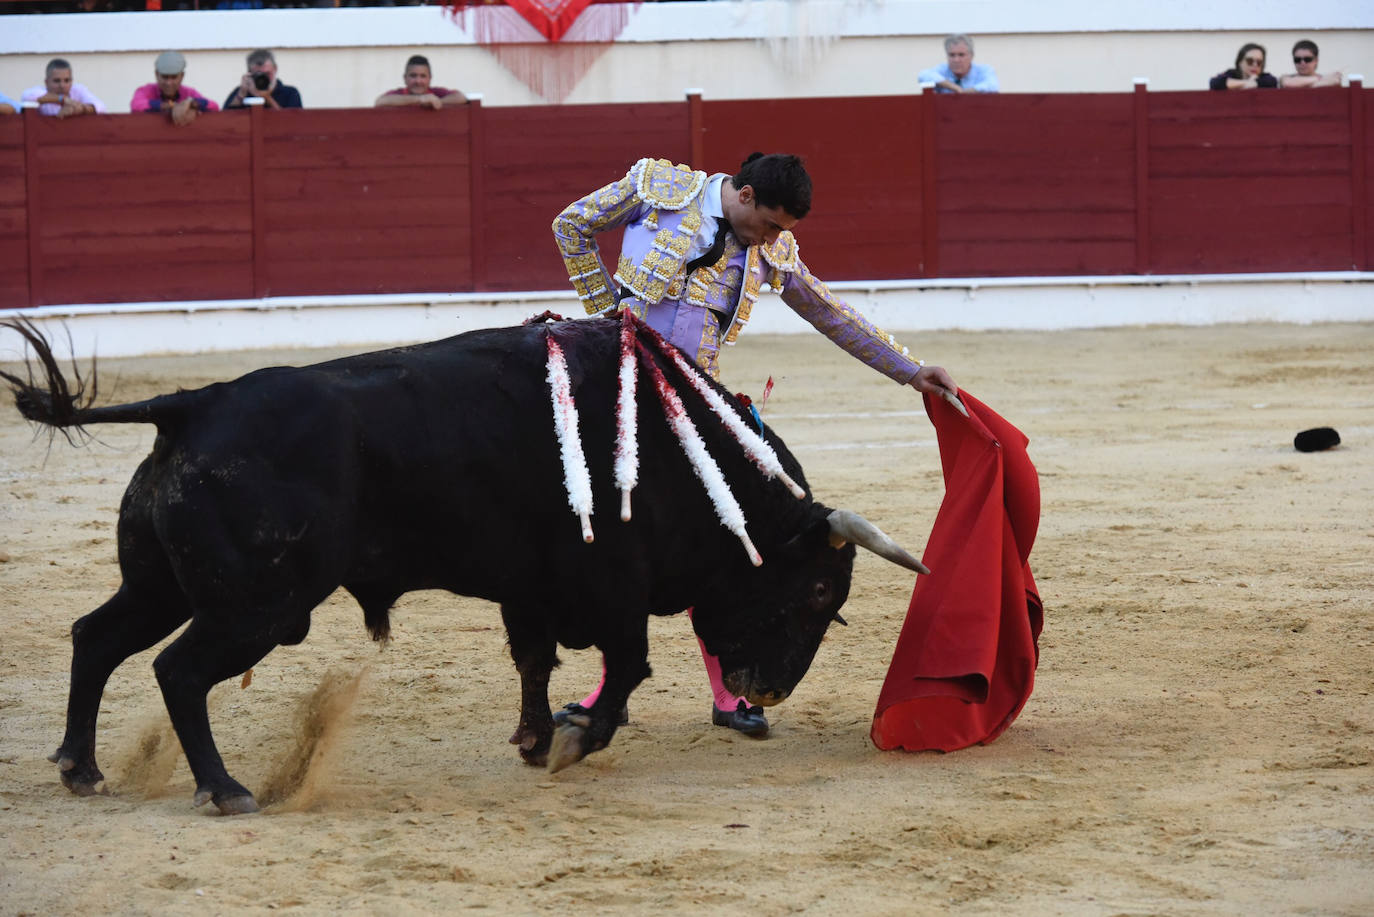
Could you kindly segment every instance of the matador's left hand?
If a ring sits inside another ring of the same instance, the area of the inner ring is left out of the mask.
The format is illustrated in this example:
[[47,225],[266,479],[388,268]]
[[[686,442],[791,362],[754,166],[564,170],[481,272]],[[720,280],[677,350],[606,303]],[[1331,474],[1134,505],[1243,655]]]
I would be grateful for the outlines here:
[[919,392],[938,395],[957,396],[958,387],[950,375],[944,368],[937,366],[924,366],[918,372],[908,383]]

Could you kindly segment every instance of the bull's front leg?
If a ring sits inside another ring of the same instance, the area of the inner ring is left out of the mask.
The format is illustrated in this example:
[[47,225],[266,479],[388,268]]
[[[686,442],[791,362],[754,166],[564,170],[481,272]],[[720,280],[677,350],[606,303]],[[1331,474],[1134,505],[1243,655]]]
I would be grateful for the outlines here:
[[625,708],[630,694],[651,672],[647,662],[647,615],[629,631],[618,634],[616,640],[601,646],[605,671],[605,679],[599,695],[586,714],[570,715],[554,736],[548,759],[548,769],[552,773],[580,760],[590,753],[606,748],[616,731],[621,710]]
[[521,679],[521,707],[519,723],[509,742],[518,746],[521,757],[528,764],[543,767],[546,763],[553,735],[553,725],[548,699],[548,686],[552,669],[558,664],[555,637],[541,622],[545,618],[502,604],[502,616],[507,632],[511,655]]

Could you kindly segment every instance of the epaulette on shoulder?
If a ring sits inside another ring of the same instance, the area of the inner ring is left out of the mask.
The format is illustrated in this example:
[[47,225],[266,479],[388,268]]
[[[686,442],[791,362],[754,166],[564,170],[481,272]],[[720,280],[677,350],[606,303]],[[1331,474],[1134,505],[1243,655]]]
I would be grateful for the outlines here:
[[782,231],[771,245],[760,245],[760,251],[765,261],[774,269],[786,272],[792,272],[796,270],[799,255],[798,248],[795,238],[790,231]]
[[647,158],[638,161],[631,171],[638,195],[655,209],[674,211],[682,209],[704,189],[708,176],[704,171],[696,171],[685,165],[675,165],[669,160],[661,159],[657,160]]

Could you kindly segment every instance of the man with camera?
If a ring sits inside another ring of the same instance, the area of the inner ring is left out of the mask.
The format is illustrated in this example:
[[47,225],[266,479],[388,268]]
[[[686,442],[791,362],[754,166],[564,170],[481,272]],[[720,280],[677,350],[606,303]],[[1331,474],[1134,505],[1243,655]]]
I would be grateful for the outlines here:
[[[303,108],[300,91],[277,80],[277,66],[272,50],[258,49],[247,55],[248,72],[243,75],[239,85],[227,98],[223,107],[227,109],[244,107],[249,104],[262,104],[274,109]],[[249,102],[258,98],[261,102]]]

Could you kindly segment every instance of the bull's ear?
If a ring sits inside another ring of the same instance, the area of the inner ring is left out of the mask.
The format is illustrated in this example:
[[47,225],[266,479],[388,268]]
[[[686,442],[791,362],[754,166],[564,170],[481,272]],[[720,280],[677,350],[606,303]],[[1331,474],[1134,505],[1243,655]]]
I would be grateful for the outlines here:
[[827,518],[829,511],[822,508],[823,512],[809,521],[805,528],[786,543],[783,548],[789,556],[802,557],[814,556],[826,548],[838,550],[843,548],[846,543],[842,538],[837,545],[832,538],[831,527]]

